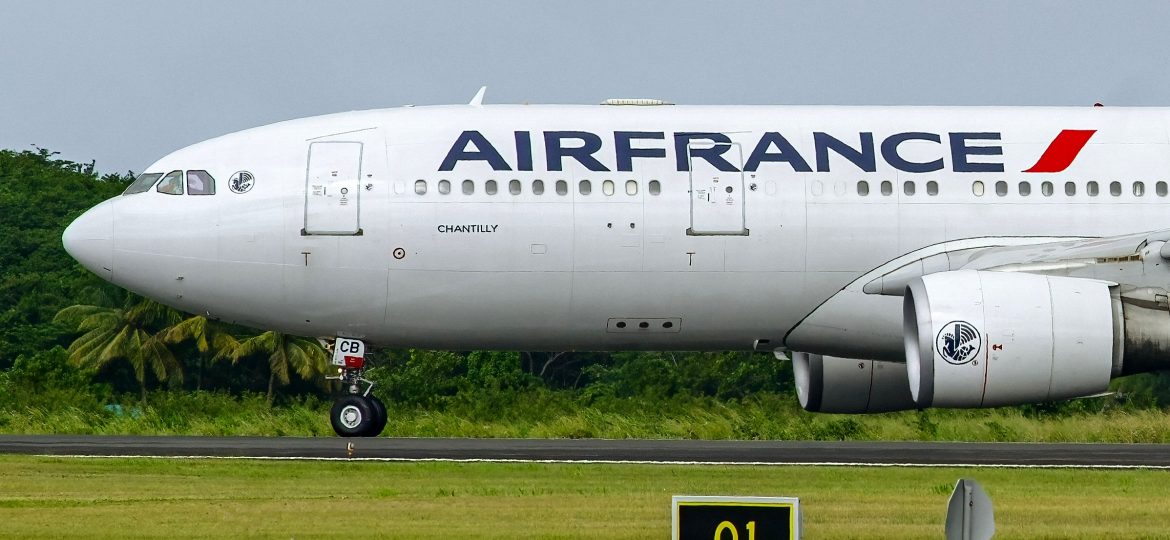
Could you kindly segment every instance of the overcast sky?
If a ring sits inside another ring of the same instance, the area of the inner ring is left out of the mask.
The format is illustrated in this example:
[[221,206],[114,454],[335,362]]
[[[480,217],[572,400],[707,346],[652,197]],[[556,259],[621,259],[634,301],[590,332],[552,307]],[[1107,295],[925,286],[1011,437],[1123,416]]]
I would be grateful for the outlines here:
[[656,97],[682,104],[857,104],[1050,105],[1170,105],[1170,2],[880,1],[856,2],[611,1],[325,2],[199,0],[194,2],[0,0],[0,148],[28,149],[32,143],[80,163],[96,159],[99,172],[138,171],[170,151],[221,134],[291,118],[356,109],[467,102],[481,85],[488,85],[487,103],[595,103],[610,97]]

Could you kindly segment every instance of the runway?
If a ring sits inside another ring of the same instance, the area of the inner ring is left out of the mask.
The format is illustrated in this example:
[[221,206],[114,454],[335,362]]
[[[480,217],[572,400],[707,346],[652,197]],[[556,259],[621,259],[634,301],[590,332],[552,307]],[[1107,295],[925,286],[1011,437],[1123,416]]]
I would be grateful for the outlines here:
[[843,442],[550,439],[342,438],[259,437],[154,437],[43,435],[1,435],[0,454],[91,456],[199,457],[279,459],[347,459],[401,461],[481,461],[625,463],[912,466],[994,466],[1023,467],[1170,468],[1170,445],[1152,444]]

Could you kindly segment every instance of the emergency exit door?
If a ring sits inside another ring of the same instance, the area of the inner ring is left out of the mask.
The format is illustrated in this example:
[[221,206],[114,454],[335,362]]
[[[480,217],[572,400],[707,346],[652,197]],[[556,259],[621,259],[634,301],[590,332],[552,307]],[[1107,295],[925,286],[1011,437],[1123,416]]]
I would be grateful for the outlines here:
[[360,235],[360,190],[362,142],[314,142],[309,145],[306,187],[304,235]]
[[[745,223],[745,204],[744,179],[742,171],[742,152],[739,143],[703,141],[692,141],[687,145],[690,173],[690,194],[691,226],[687,231],[687,235],[748,235]],[[711,162],[722,163],[724,168],[737,169],[732,171],[721,170]],[[713,156],[710,161],[703,156]]]

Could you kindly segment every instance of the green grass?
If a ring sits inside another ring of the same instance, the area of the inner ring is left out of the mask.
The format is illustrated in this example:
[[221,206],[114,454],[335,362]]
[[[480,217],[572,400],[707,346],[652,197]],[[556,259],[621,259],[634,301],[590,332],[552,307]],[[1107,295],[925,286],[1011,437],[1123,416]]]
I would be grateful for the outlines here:
[[[707,398],[679,400],[612,399],[583,403],[556,393],[538,392],[515,402],[493,403],[489,395],[430,409],[392,405],[385,436],[556,438],[614,438],[829,440],[1015,441],[1074,442],[1170,442],[1170,416],[1161,410],[1112,408],[1101,411],[1039,413],[1019,408],[984,410],[929,410],[877,415],[830,415],[806,413],[788,396],[764,395],[741,401],[723,401]],[[120,415],[104,409],[99,402],[71,406],[67,401],[13,402],[0,406],[0,433],[332,436],[327,416],[330,403],[313,398],[269,408],[262,396],[251,394],[239,397],[219,393],[154,393],[146,406],[127,400]]]
[[0,456],[0,538],[537,538],[640,539],[669,537],[671,494],[775,495],[801,497],[808,538],[940,538],[949,490],[960,475],[979,479],[994,500],[998,538],[1170,538],[1170,500],[1165,491],[1170,472],[1134,470],[1051,470],[896,468],[499,464],[266,461],[236,460],[88,459]]

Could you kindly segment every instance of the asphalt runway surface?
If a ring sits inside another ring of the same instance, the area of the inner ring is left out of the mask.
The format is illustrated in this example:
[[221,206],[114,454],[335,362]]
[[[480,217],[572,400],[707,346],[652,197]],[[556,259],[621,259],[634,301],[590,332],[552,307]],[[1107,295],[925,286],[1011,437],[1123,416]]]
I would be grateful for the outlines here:
[[863,442],[546,439],[359,438],[243,437],[176,437],[33,435],[1,435],[0,454],[85,456],[207,457],[281,459],[353,459],[415,461],[441,460],[446,461],[608,462],[711,464],[805,464],[894,466],[1140,467],[1170,468],[1170,445],[1150,444]]

